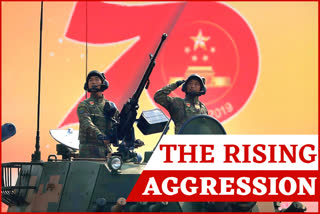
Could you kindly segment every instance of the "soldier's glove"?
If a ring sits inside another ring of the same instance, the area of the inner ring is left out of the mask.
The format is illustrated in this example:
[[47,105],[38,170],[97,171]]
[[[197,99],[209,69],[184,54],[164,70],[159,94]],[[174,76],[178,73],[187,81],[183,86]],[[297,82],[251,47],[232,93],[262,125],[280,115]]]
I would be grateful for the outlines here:
[[109,136],[103,135],[104,134],[99,134],[97,137],[98,140],[102,141],[106,140],[110,140]]
[[184,80],[180,80],[176,81],[177,88],[178,87],[184,83],[186,81]]
[[134,143],[134,148],[138,148],[145,145],[143,141],[139,139],[137,139]]

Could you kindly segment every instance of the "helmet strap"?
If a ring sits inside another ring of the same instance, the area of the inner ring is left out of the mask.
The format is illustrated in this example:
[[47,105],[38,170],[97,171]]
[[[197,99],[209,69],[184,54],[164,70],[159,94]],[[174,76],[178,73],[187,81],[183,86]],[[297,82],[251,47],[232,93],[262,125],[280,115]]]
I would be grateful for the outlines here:
[[90,88],[89,87],[88,92],[93,93],[95,93],[101,91],[101,90],[96,87],[91,87],[93,88]]
[[187,95],[191,97],[201,96],[203,94],[200,90],[200,92],[195,92],[191,91],[193,92],[186,92],[186,96]]

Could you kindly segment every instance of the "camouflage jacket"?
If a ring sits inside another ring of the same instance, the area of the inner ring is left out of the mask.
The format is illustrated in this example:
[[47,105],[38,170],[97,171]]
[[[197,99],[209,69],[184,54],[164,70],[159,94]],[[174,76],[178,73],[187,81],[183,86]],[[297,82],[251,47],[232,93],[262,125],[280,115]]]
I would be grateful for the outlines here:
[[107,120],[103,112],[105,104],[110,101],[105,99],[103,95],[101,97],[97,97],[95,94],[91,94],[90,98],[85,100],[78,105],[77,112],[79,120],[80,127],[79,128],[79,136],[80,144],[95,144],[100,146],[104,146],[103,142],[98,140],[97,138],[99,134],[106,135],[110,135],[111,128],[114,122],[112,119],[116,120],[119,113],[117,110],[114,117]]
[[175,125],[175,133],[177,134],[185,121],[193,116],[201,114],[208,114],[208,112],[205,106],[202,102],[200,102],[198,97],[193,97],[187,96],[183,99],[178,97],[172,97],[168,96],[171,92],[177,88],[177,83],[173,83],[166,86],[159,90],[155,93],[154,98],[155,102],[156,102],[162,106],[167,109]]

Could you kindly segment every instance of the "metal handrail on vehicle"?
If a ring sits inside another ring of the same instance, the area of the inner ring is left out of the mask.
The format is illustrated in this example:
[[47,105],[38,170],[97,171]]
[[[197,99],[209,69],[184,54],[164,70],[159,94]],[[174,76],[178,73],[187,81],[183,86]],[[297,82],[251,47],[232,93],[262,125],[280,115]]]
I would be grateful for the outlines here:
[[[33,165],[43,165],[39,161],[38,163],[32,162],[13,162],[11,163],[2,163],[2,183],[1,194],[2,202],[8,205],[13,205],[28,204],[25,200],[25,195],[26,197],[27,190],[36,188],[36,186],[28,186],[31,176],[31,172]],[[22,169],[24,165],[26,169]]]

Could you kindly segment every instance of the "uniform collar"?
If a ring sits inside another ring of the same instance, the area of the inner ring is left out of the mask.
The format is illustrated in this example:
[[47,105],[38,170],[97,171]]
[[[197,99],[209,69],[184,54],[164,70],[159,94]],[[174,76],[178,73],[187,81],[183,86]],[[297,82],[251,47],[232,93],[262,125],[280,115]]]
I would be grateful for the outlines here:
[[186,95],[185,97],[185,101],[195,104],[199,104],[199,96],[192,96]]
[[97,102],[101,102],[104,98],[104,97],[103,93],[101,96],[99,96],[95,93],[91,93],[90,98]]

